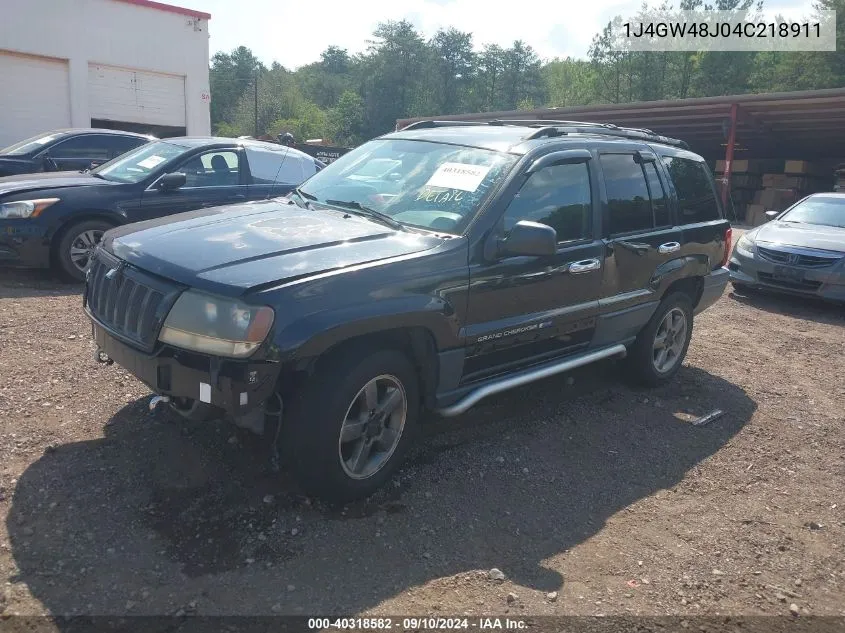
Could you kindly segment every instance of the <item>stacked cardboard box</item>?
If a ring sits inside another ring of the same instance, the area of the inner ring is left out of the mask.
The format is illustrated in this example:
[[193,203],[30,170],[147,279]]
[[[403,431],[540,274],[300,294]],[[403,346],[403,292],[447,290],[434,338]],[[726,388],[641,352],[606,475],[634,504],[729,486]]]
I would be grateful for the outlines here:
[[764,173],[761,180],[763,188],[756,192],[753,202],[747,209],[746,218],[749,223],[756,225],[767,220],[765,211],[782,211],[807,195],[818,191],[829,190],[829,184],[826,180],[824,170],[820,165],[802,160],[786,160],[783,166],[782,173]]
[[[752,206],[756,193],[762,185],[762,173],[769,171],[783,170],[784,162],[780,160],[751,159],[733,160],[731,172],[731,189],[730,196],[736,219],[742,222],[751,223],[747,210]],[[723,177],[726,161],[720,160],[715,163],[716,181]]]

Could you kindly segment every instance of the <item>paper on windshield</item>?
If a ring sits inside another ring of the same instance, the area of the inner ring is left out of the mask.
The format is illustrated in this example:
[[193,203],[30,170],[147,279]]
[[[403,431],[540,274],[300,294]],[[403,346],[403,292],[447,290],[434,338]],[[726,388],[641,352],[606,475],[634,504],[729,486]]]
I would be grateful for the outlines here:
[[152,169],[158,165],[166,160],[165,158],[157,155],[153,155],[141,161],[139,161],[138,166],[147,169]]
[[429,187],[439,187],[460,190],[470,192],[474,192],[479,186],[486,176],[491,167],[470,164],[447,162],[439,166],[426,184]]

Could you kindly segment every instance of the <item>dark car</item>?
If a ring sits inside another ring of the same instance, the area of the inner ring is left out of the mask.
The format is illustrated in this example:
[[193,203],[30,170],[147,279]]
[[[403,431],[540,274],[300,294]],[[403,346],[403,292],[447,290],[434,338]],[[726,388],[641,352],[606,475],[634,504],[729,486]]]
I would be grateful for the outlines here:
[[69,129],[49,132],[30,138],[0,150],[0,177],[31,173],[89,169],[109,161],[156,138],[152,136],[107,129]]
[[52,267],[69,281],[82,281],[91,251],[106,230],[114,226],[192,210],[283,195],[322,168],[323,164],[304,153],[276,144],[220,138],[173,138],[148,143],[89,172],[64,172],[0,178],[0,263],[36,267]]
[[732,228],[724,218],[710,172],[703,159],[676,141],[639,130],[565,123],[474,125],[443,122],[396,132],[368,142],[332,163],[284,199],[203,211],[109,230],[93,258],[84,298],[101,360],[117,362],[142,380],[173,408],[192,419],[227,414],[238,424],[264,432],[272,452],[278,445],[308,493],[344,500],[370,494],[394,472],[412,441],[424,408],[450,417],[461,413],[486,396],[601,359],[626,357],[631,377],[650,386],[663,383],[677,374],[690,342],[694,315],[717,301],[727,284]]
[[743,234],[737,242],[728,265],[733,286],[741,290],[749,288],[769,290],[845,303],[845,193],[818,193],[806,197],[776,216],[773,220]]

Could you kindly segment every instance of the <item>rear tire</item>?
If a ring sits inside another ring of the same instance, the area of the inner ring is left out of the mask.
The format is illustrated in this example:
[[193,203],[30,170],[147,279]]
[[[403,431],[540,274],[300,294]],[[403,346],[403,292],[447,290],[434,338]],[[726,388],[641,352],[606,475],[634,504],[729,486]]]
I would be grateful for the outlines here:
[[640,384],[653,387],[666,383],[674,377],[681,367],[690,342],[693,328],[693,308],[691,298],[686,293],[676,292],[663,299],[652,317],[629,350],[627,360],[628,374],[631,379]]
[[374,352],[364,347],[353,347],[320,361],[314,374],[293,398],[288,413],[283,419],[284,447],[295,477],[306,492],[332,502],[344,502],[369,496],[386,483],[401,464],[415,434],[420,408],[419,378],[407,356],[397,350],[383,349]]
[[62,230],[56,243],[54,254],[54,263],[56,271],[63,280],[72,283],[81,283],[85,281],[85,271],[95,246],[102,238],[105,231],[111,229],[115,225],[102,220],[85,220],[70,225]]

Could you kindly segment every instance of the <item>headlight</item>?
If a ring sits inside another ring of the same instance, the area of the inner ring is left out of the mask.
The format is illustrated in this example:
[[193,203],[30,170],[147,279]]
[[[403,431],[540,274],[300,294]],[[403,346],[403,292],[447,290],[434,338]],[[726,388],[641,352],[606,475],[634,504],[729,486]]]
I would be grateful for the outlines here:
[[160,341],[179,347],[213,355],[232,357],[246,357],[252,354],[266,338],[274,321],[274,310],[267,306],[251,306],[235,300],[220,298],[193,291],[186,291],[180,296],[169,313],[159,335]]
[[56,198],[40,199],[21,201],[15,201],[0,204],[0,219],[25,218],[38,217],[43,210],[59,201],[57,197]]
[[744,234],[737,241],[736,247],[737,251],[744,256],[749,257],[753,257],[754,246],[754,242],[750,239]]

